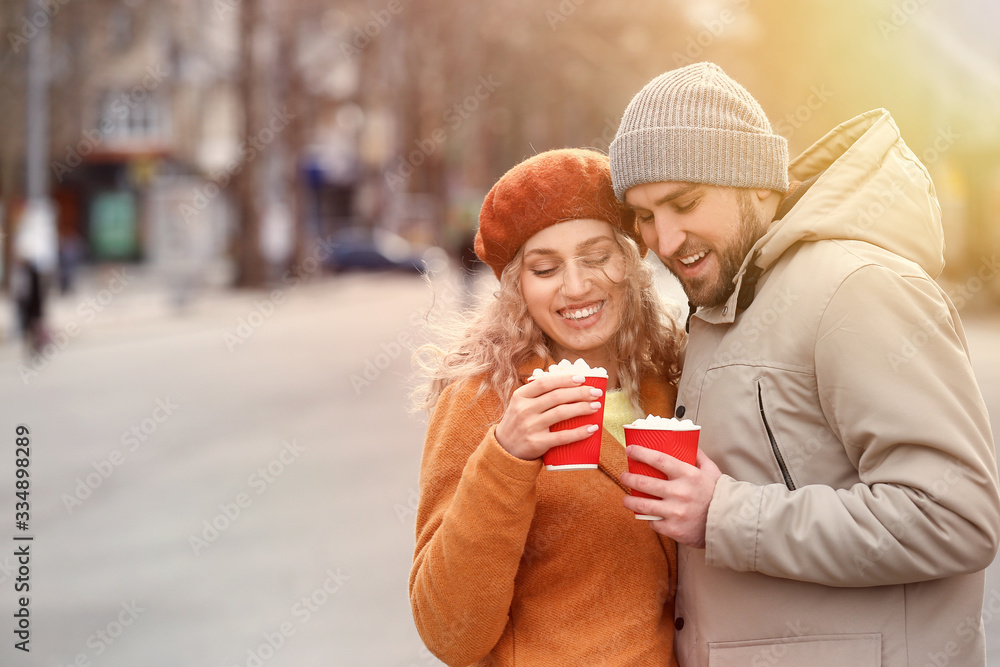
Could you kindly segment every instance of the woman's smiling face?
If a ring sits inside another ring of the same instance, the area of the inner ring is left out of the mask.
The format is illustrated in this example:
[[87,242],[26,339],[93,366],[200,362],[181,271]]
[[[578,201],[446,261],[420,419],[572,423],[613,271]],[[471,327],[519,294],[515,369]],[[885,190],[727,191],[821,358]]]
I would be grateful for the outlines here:
[[552,225],[533,235],[522,247],[521,289],[530,315],[550,340],[552,357],[557,360],[582,358],[592,365],[601,365],[613,352],[608,346],[620,324],[624,292],[625,258],[615,239],[614,230],[608,222],[592,219],[578,219]]

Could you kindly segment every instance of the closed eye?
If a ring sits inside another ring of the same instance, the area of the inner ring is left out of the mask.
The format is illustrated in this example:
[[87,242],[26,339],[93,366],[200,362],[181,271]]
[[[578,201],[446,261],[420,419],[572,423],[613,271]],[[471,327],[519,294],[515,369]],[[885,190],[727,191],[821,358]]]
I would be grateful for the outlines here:
[[695,208],[698,204],[700,202],[700,198],[696,198],[685,204],[675,204],[674,209],[679,213],[684,213],[689,212]]
[[582,258],[585,265],[595,267],[603,266],[605,264],[610,260],[611,254],[609,253],[605,253],[597,256],[590,256]]

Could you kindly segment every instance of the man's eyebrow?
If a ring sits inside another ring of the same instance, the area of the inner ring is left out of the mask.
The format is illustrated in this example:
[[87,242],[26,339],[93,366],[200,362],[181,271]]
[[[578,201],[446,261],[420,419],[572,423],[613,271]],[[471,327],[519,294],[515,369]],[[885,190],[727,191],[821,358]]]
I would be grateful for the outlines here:
[[[669,192],[659,199],[652,203],[655,206],[659,206],[689,194],[701,188],[703,184],[697,183],[686,183],[681,186]],[[627,207],[633,209],[641,209],[644,207],[626,204]]]

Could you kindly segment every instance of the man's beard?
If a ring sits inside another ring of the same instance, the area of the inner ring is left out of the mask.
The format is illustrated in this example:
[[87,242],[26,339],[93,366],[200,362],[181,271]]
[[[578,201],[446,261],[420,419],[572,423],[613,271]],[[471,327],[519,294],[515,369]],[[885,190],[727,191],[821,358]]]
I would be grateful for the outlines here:
[[713,248],[720,269],[716,280],[712,281],[710,277],[686,280],[679,278],[690,302],[697,307],[713,307],[725,303],[735,289],[734,280],[744,260],[754,245],[765,233],[768,225],[752,205],[750,193],[738,189],[737,194],[739,210],[739,223],[731,242],[724,247]]

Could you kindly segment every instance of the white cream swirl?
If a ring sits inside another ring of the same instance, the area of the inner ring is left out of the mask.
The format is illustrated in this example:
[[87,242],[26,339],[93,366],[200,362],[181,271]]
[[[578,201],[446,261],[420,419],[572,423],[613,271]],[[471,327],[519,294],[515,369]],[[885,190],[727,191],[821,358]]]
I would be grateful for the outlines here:
[[702,426],[694,424],[690,419],[679,420],[675,418],[665,418],[650,414],[643,418],[637,419],[630,424],[626,424],[625,427],[658,430],[685,431],[700,430]]
[[557,364],[550,365],[547,371],[537,367],[532,373],[532,378],[535,379],[547,375],[580,375],[586,377],[602,377],[607,378],[608,374],[605,368],[601,367],[591,367],[582,359],[578,359],[574,362],[564,359]]

